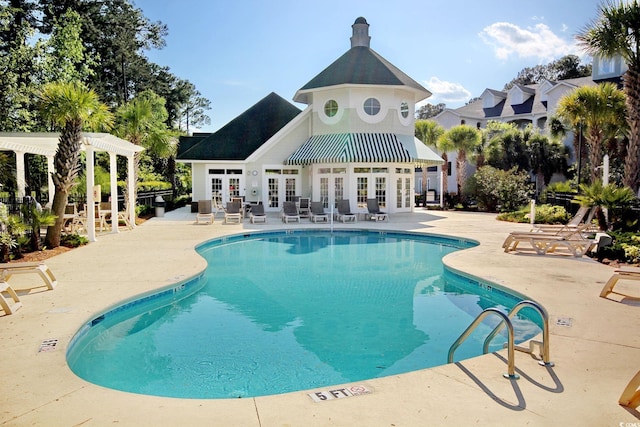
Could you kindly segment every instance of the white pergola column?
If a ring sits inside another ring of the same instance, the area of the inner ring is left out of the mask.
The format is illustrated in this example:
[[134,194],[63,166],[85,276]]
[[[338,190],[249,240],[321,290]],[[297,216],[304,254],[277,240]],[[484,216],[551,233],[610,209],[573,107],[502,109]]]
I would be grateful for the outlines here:
[[86,144],[86,149],[86,204],[85,211],[87,215],[87,228],[88,240],[92,242],[97,241],[95,230],[95,202],[93,193],[94,181],[95,183],[94,174],[94,148],[90,145]]
[[444,203],[443,184],[443,175],[442,170],[444,165],[440,165],[440,170],[438,174],[439,179],[439,183],[440,203],[440,207],[442,208],[444,207]]
[[54,164],[54,156],[46,156],[47,160],[47,168],[48,190],[49,188],[48,195],[48,200],[50,205],[52,205],[55,192],[55,188],[53,180],[52,175],[55,171]]
[[17,183],[18,197],[21,201],[26,195],[26,190],[25,167],[25,152],[19,151],[15,151],[16,161],[16,177]]
[[129,205],[125,208],[128,211],[129,219],[131,226],[135,228],[135,209],[136,201],[134,195],[134,191],[136,183],[134,180],[134,154],[127,157],[127,194],[129,195],[128,200]]
[[115,153],[110,152],[109,154],[110,164],[109,168],[110,172],[110,182],[111,194],[110,198],[111,202],[111,217],[112,233],[119,233],[118,208],[118,202],[117,179],[117,157]]

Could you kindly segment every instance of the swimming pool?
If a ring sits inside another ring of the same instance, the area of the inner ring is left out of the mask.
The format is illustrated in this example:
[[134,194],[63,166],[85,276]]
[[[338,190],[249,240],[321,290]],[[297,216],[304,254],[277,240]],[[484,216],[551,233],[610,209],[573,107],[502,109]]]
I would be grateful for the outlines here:
[[[450,252],[475,246],[473,241],[420,234],[361,230],[338,231],[308,230],[289,230],[229,236],[202,244],[196,249],[209,263],[203,275],[136,300],[129,301],[92,319],[77,333],[69,347],[67,358],[70,368],[83,379],[110,388],[137,393],[184,398],[238,398],[282,393],[393,375],[447,363],[447,353],[451,344],[485,307],[510,308],[522,299],[493,285],[444,270],[441,259]],[[456,352],[456,361],[481,354],[483,339],[496,323],[488,323],[479,328]],[[526,308],[515,322],[517,341],[527,340],[541,332],[537,323],[527,318]],[[501,347],[503,340],[494,339],[492,351]]]

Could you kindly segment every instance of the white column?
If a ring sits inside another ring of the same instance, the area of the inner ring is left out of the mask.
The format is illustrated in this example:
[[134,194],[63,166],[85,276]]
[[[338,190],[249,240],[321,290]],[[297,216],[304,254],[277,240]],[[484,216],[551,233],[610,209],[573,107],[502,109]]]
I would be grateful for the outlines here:
[[55,192],[55,188],[53,180],[52,175],[55,171],[54,164],[54,156],[47,156],[47,169],[48,187],[49,191],[48,192],[48,200],[50,205],[52,205]]
[[440,207],[442,208],[444,207],[444,203],[443,184],[443,175],[442,171],[443,165],[441,165],[440,168],[440,170],[438,174],[439,178],[439,183],[440,203]]
[[86,149],[86,205],[85,210],[87,217],[87,226],[88,240],[92,242],[97,241],[95,230],[95,201],[93,196],[94,178],[94,151],[93,147],[89,145],[85,145]]
[[25,153],[20,151],[15,151],[16,161],[16,177],[18,194],[18,198],[21,200],[26,196],[26,191],[25,168]]
[[112,232],[116,233],[119,231],[118,224],[118,206],[117,175],[117,159],[115,153],[109,153],[110,159],[110,172],[111,202],[111,212]]
[[136,183],[132,180],[134,180],[134,155],[132,155],[127,158],[127,188],[129,203],[127,207],[130,222],[132,227],[135,227],[135,209],[136,201],[134,197],[134,190]]

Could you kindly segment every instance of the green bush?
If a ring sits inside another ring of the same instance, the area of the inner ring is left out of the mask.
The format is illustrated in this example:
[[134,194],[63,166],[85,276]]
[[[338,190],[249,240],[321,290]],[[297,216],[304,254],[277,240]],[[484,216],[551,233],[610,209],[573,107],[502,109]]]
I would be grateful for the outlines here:
[[527,204],[532,192],[532,186],[529,175],[525,172],[520,172],[515,168],[506,171],[489,166],[484,166],[477,169],[475,173],[469,180],[467,184],[467,192],[476,200],[477,204],[480,209],[493,212],[497,211],[504,212],[515,211],[521,206]]
[[61,236],[60,245],[71,248],[76,248],[88,244],[88,239],[83,236],[73,233],[75,234],[64,234]]
[[[541,205],[536,205],[535,212],[535,224],[565,224],[569,221],[571,216],[564,207],[552,205],[545,204]],[[526,223],[530,222],[530,206],[526,206],[514,211],[501,213],[497,217],[498,220],[511,222]]]
[[632,232],[625,232],[609,231],[608,233],[613,239],[612,245],[600,249],[596,256],[601,261],[604,259],[616,260],[628,263],[635,264],[640,263],[640,235]]

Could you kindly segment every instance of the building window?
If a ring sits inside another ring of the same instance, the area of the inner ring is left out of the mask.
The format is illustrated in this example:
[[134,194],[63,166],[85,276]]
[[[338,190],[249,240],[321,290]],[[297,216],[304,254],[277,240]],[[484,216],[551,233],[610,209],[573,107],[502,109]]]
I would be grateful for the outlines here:
[[403,118],[407,118],[409,114],[409,106],[407,102],[402,102],[400,108],[401,115]]
[[377,115],[379,113],[380,109],[380,103],[377,99],[373,98],[368,98],[364,103],[364,109],[365,113],[371,116]]
[[447,162],[447,176],[452,176],[452,162]]
[[328,117],[333,117],[337,114],[338,110],[338,105],[336,101],[334,100],[330,100],[325,103],[324,108],[325,115]]

